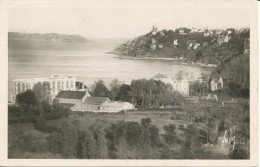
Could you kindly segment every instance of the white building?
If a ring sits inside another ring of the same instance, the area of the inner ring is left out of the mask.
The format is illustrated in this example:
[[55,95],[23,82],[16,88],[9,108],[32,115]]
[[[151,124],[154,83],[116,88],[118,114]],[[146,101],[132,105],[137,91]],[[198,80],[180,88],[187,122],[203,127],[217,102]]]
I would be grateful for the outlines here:
[[41,78],[36,78],[22,79],[18,79],[14,80],[15,84],[15,95],[24,92],[29,89],[33,90],[34,86],[39,83],[44,84],[44,83],[48,83],[50,86],[50,96],[52,99],[53,100],[58,93],[62,90],[68,90],[75,91],[76,89],[76,77],[74,76],[68,76],[52,75],[51,77]]
[[103,103],[100,108],[100,111],[103,112],[117,112],[121,111],[132,110],[134,109],[134,105],[128,102],[114,101],[108,101],[104,103]]
[[182,29],[180,29],[179,32],[179,34],[184,35],[185,33],[186,32]]
[[84,112],[88,111],[93,112],[110,112],[108,113],[130,110],[134,109],[134,105],[128,102],[115,101],[111,101],[108,97],[88,97],[81,103],[77,103],[72,107],[71,108],[72,111],[77,111]]
[[175,38],[173,43],[175,47],[176,46],[178,45],[178,40],[176,39]]
[[153,26],[152,33],[152,35],[156,35],[157,31],[158,31],[157,27]]
[[167,76],[160,73],[151,78],[154,80],[156,80],[166,83],[164,84],[168,84],[172,85],[173,89],[173,91],[174,91],[178,92],[184,96],[189,96],[189,80],[186,79],[182,80],[178,80],[174,78],[170,77]]
[[160,49],[164,47],[162,44],[159,44],[158,47]]

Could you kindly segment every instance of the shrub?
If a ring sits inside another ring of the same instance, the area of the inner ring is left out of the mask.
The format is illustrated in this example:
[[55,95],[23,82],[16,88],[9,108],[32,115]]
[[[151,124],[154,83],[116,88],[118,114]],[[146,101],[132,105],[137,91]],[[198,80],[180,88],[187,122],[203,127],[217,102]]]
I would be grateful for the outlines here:
[[46,123],[46,119],[42,117],[37,117],[39,118],[36,118],[34,122],[34,126],[36,130],[41,130],[39,131],[51,133],[52,132],[56,132],[60,131],[60,129],[56,127],[52,126],[48,126]]
[[55,112],[53,113],[46,113],[43,115],[46,120],[50,120],[55,119],[62,118],[63,114],[60,112]]
[[184,131],[185,129],[184,130],[184,125],[180,125],[178,126],[179,130],[180,130]]
[[14,118],[8,118],[8,124],[23,123],[29,122],[33,122],[35,118],[35,116],[30,116],[32,117],[28,117]]

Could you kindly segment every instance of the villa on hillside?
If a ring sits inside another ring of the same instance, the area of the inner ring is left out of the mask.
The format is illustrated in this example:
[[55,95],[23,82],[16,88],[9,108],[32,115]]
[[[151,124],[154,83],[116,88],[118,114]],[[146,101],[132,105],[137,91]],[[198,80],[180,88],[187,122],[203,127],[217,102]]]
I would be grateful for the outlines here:
[[178,80],[172,77],[169,77],[161,73],[156,74],[154,77],[151,78],[154,80],[160,81],[166,83],[164,84],[168,84],[172,85],[173,89],[173,91],[174,91],[178,92],[184,96],[189,96],[189,81],[188,79]]

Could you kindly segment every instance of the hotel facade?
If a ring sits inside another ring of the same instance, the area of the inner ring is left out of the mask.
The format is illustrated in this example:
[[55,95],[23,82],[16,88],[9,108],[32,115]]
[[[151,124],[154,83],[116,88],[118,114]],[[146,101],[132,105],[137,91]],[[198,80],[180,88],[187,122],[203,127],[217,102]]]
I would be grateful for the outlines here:
[[173,91],[179,92],[181,94],[186,97],[189,97],[189,81],[188,79],[178,80],[174,78],[170,77],[167,76],[160,73],[158,74],[157,74],[153,77],[151,78],[154,80],[160,81],[166,84],[168,84],[172,85]]
[[74,76],[68,76],[52,75],[51,77],[41,78],[36,78],[22,79],[18,79],[14,80],[15,86],[15,96],[20,93],[24,92],[29,89],[32,90],[35,86],[35,85],[39,83],[43,85],[46,84],[48,84],[50,88],[50,93],[49,95],[51,98],[52,101],[58,93],[62,90],[66,90],[75,91],[76,89],[76,77]]

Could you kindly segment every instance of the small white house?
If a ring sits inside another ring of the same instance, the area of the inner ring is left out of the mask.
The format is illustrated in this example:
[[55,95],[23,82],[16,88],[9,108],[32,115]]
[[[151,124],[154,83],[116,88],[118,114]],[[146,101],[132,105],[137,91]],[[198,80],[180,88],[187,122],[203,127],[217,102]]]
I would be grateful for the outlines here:
[[162,44],[159,44],[158,47],[160,49],[164,47]]
[[155,50],[156,49],[156,45],[155,44],[151,44],[150,48],[151,50]]
[[183,29],[180,29],[179,32],[179,34],[184,35],[185,33]]
[[173,43],[175,47],[176,46],[178,45],[178,40],[176,38]]
[[196,50],[200,45],[201,44],[198,43],[194,44],[194,45],[193,49]]

